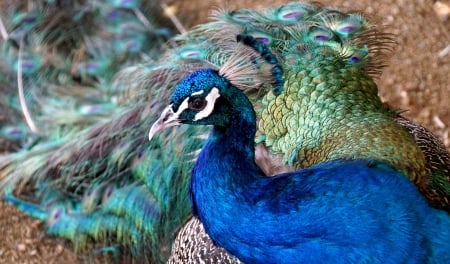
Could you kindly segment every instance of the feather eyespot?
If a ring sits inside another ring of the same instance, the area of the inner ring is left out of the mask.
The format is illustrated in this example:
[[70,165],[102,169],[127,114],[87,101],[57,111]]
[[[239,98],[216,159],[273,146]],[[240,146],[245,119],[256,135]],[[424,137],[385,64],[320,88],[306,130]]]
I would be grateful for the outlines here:
[[199,111],[203,110],[206,106],[207,102],[204,98],[200,98],[199,97],[195,98],[191,99],[193,100],[189,100],[188,107],[190,110]]
[[58,220],[61,216],[63,212],[64,211],[60,208],[56,209],[55,210],[53,213],[53,220]]

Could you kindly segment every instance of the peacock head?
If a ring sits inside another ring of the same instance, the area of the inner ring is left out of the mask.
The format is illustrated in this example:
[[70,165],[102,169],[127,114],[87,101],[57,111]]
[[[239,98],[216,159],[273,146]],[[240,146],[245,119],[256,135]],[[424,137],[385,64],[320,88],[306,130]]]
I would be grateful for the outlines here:
[[[282,90],[284,83],[282,68],[274,54],[267,47],[264,43],[249,35],[239,35],[235,38],[239,44],[236,50],[222,66],[219,70],[209,69],[201,69],[194,72],[183,79],[176,87],[171,99],[171,103],[162,113],[160,117],[153,125],[149,133],[149,140],[157,133],[166,128],[182,124],[191,124],[220,126],[224,127],[228,125],[231,118],[231,114],[233,110],[240,111],[231,107],[234,105],[245,105],[248,101],[241,91],[246,88],[257,88],[267,83],[272,83],[274,94],[278,95]],[[265,67],[262,65],[268,65],[271,67]]]
[[233,85],[224,77],[220,75],[218,71],[211,69],[201,69],[192,73],[186,77],[177,85],[171,98],[171,102],[163,111],[160,117],[152,126],[149,133],[149,140],[157,133],[169,127],[176,126],[182,124],[191,124],[224,126],[228,123],[231,104],[227,99],[227,91],[232,90],[236,90],[231,88]]

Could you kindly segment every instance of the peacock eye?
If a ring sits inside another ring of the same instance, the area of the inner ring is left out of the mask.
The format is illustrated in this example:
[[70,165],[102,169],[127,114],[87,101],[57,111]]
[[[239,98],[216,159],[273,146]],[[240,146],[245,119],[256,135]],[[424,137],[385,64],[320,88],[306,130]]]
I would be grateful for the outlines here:
[[191,100],[189,100],[188,108],[192,110],[199,111],[203,110],[206,106],[207,102],[204,98],[194,98]]

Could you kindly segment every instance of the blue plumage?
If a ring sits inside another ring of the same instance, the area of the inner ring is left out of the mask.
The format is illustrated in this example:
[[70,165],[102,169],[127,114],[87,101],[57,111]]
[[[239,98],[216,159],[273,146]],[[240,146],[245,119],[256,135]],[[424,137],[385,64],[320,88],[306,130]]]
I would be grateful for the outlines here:
[[171,104],[152,127],[149,138],[164,128],[183,123],[191,124],[214,125],[213,129],[198,158],[193,171],[190,188],[193,211],[204,225],[207,232],[215,242],[246,263],[443,263],[450,263],[450,218],[448,214],[430,207],[414,185],[403,175],[384,163],[374,160],[336,160],[323,163],[301,170],[268,178],[254,162],[254,137],[256,130],[256,116],[251,104],[244,94],[216,71],[204,69],[190,74],[175,89]]

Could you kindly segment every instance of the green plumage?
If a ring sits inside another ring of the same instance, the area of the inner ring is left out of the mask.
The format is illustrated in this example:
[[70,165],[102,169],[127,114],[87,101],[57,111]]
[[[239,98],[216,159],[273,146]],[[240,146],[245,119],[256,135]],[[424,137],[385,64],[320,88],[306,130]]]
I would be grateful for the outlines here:
[[286,81],[285,89],[281,95],[275,99],[273,95],[269,95],[262,101],[266,102],[261,113],[261,120],[259,124],[259,131],[263,142],[276,153],[283,154],[283,161],[298,168],[310,166],[321,162],[340,158],[351,159],[358,157],[381,159],[391,164],[409,176],[413,180],[420,184],[421,180],[425,175],[425,158],[411,135],[397,123],[393,119],[392,114],[386,110],[377,94],[377,88],[374,82],[365,72],[335,56],[327,54],[327,51],[320,48],[315,49],[311,48],[303,54],[287,55],[286,61],[292,60],[296,64],[284,63]]

